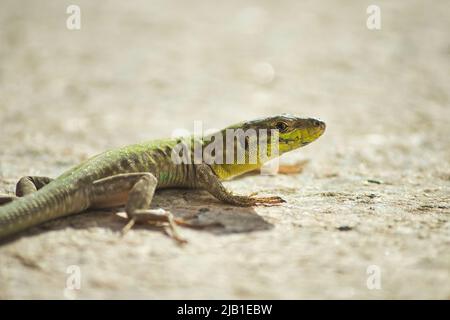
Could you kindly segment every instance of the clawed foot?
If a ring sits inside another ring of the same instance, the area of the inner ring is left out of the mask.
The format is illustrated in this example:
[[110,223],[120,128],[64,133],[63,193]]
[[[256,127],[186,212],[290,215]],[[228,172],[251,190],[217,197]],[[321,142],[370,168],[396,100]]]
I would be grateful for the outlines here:
[[163,209],[151,209],[147,210],[137,210],[132,216],[127,224],[123,227],[121,232],[123,237],[129,230],[131,230],[135,224],[148,224],[156,226],[163,227],[166,234],[181,244],[187,243],[187,240],[179,235],[177,225],[197,229],[201,229],[209,227],[213,227],[222,226],[222,224],[217,222],[207,223],[193,223],[187,220],[174,217],[172,213]]
[[173,216],[170,212],[163,209],[149,209],[147,210],[136,210],[133,214],[129,219],[129,221],[122,230],[122,235],[124,235],[136,224],[145,223],[156,226],[160,226],[164,228],[165,232],[172,238],[178,242],[182,244],[188,241],[181,237],[177,231],[176,225],[176,221]]
[[287,202],[282,198],[277,196],[261,197],[254,196],[254,194],[253,194],[249,196],[234,196],[226,201],[228,202],[235,205],[240,206],[260,206],[258,205],[267,206],[273,206],[281,204]]
[[272,206],[287,202],[283,198],[276,196],[271,196],[269,197],[251,197],[255,204],[255,205]]

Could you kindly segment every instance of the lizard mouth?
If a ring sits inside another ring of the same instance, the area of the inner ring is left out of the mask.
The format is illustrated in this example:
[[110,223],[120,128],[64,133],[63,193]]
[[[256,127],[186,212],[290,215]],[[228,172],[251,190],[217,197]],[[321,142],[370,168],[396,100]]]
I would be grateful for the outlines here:
[[314,141],[320,137],[325,132],[326,126],[324,122],[317,120],[315,120],[312,126],[302,129],[298,129],[297,133],[288,137],[279,137],[279,143],[286,145],[290,147],[294,147],[296,146],[301,147],[306,145]]
[[302,133],[302,137],[305,142],[309,143],[314,141],[320,137],[325,132],[326,128],[326,124],[323,122],[319,120],[313,120],[312,122],[312,126],[308,128],[303,132]]

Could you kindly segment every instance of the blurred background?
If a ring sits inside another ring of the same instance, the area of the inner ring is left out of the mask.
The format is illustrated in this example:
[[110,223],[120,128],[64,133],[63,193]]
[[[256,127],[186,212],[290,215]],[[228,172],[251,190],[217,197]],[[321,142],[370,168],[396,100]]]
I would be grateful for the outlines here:
[[[68,298],[63,295],[67,265],[79,265],[83,274],[82,287],[70,297],[93,298],[450,298],[450,195],[450,86],[450,13],[448,1],[322,1],[64,1],[1,0],[0,17],[0,192],[11,192],[18,178],[24,175],[58,175],[71,166],[106,149],[155,138],[170,136],[177,127],[192,130],[194,120],[202,120],[205,128],[219,128],[245,120],[284,112],[325,120],[328,131],[318,141],[281,159],[287,163],[310,160],[301,175],[269,177],[265,176],[247,177],[227,184],[233,191],[246,193],[252,191],[284,196],[289,204],[275,208],[257,208],[253,215],[213,202],[205,192],[163,192],[154,204],[182,213],[209,207],[203,218],[222,222],[224,230],[181,230],[191,243],[182,249],[158,231],[137,230],[122,240],[116,235],[121,223],[109,214],[96,213],[68,218],[36,229],[35,234],[0,247],[0,298]],[[366,8],[373,3],[381,8],[381,30],[368,30]],[[74,4],[81,8],[81,30],[68,30],[66,7]],[[381,289],[370,290],[367,286],[367,267],[376,264],[382,272]]]

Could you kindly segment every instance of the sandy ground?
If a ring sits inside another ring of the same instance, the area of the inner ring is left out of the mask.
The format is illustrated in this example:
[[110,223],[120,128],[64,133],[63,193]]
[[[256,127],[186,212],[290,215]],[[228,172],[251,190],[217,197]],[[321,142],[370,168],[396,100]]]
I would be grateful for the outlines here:
[[[289,298],[431,298],[450,299],[450,38],[450,14],[447,1],[377,1],[382,13],[382,30],[372,31],[366,28],[368,1],[257,1],[245,3],[241,1],[132,1],[75,1],[82,9],[81,31],[66,30],[68,1],[2,1],[0,15],[0,192],[12,192],[17,179],[26,174],[55,176],[89,156],[107,149],[152,138],[169,136],[177,128],[193,129],[193,120],[204,120],[204,128],[219,128],[246,119],[285,112],[322,118],[328,126],[326,134],[312,145],[283,157],[282,162],[310,161],[300,175],[250,176],[226,183],[234,192],[282,195],[288,202],[281,207],[242,209],[221,204],[202,191],[171,190],[158,193],[153,206],[172,210],[175,214],[198,213],[198,220],[222,222],[223,227],[199,230],[180,229],[189,244],[181,248],[159,230],[133,229],[123,240],[118,235],[124,221],[109,212],[90,212],[45,224],[0,247],[0,298]],[[65,292],[71,266],[80,268],[81,289]],[[368,280],[381,288],[368,289]]]

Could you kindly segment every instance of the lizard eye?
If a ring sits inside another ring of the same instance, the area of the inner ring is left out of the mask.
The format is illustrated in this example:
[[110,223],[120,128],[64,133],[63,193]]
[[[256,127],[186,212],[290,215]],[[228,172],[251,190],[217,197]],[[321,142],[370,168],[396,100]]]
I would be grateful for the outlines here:
[[275,127],[281,132],[285,131],[287,129],[288,125],[286,123],[282,122],[278,122]]

